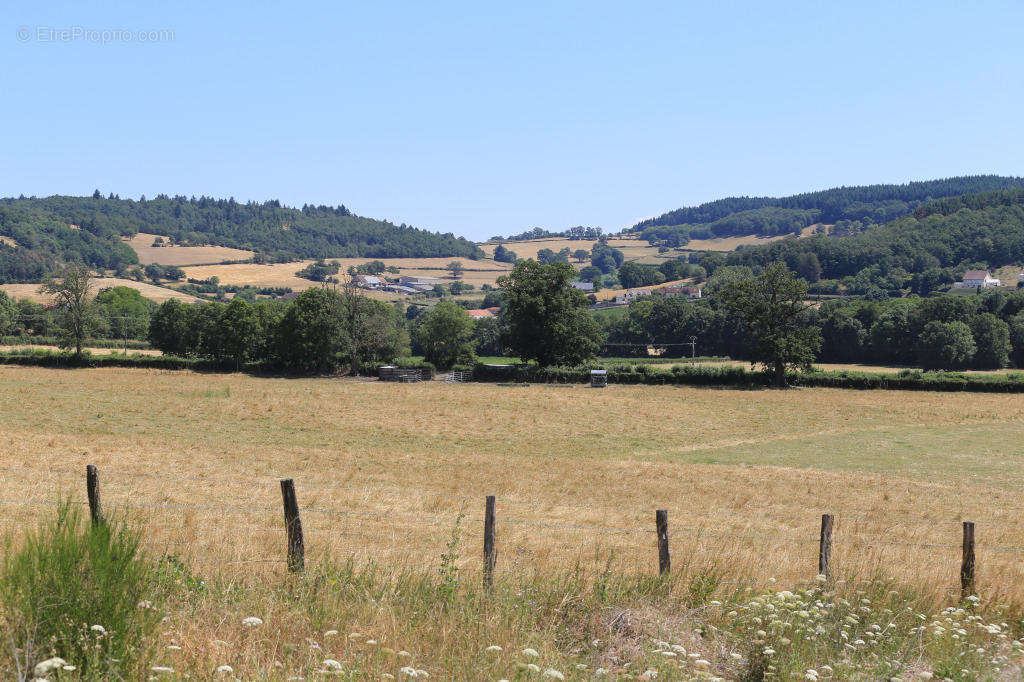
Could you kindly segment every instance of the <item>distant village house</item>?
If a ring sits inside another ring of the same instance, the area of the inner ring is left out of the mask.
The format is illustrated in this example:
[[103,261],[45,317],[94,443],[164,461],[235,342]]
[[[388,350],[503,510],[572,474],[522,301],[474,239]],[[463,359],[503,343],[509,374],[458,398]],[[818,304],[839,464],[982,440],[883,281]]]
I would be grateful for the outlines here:
[[954,288],[988,288],[1001,286],[1001,280],[992,277],[989,271],[977,270],[969,270],[964,273],[963,280],[954,284]]

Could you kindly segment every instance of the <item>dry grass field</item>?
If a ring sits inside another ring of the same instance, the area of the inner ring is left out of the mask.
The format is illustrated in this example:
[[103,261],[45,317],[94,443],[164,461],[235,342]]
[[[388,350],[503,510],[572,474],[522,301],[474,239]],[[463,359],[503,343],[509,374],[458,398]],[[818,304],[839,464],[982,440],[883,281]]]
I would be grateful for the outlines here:
[[[119,286],[124,286],[138,290],[144,297],[160,303],[170,299],[175,299],[185,302],[196,302],[200,300],[194,296],[163,287],[133,280],[114,277],[102,277],[93,279],[93,294],[101,289]],[[50,298],[39,291],[40,285],[36,283],[19,284],[0,284],[0,290],[4,291],[12,298],[27,299],[37,302],[50,303]]]
[[158,235],[140,232],[126,242],[137,252],[141,264],[156,264],[174,266],[181,266],[206,263],[214,263],[231,260],[242,260],[250,258],[255,254],[251,251],[218,246],[189,247],[177,246],[154,247],[153,243]]
[[[141,505],[136,511],[153,518],[153,547],[196,559],[279,559],[283,553],[277,478],[295,477],[311,552],[434,567],[458,512],[466,512],[466,547],[478,547],[483,495],[499,496],[500,570],[558,570],[577,562],[594,571],[609,561],[623,570],[649,572],[654,564],[653,509],[669,508],[675,549],[689,567],[721,565],[738,578],[792,582],[814,574],[818,517],[825,510],[837,514],[837,565],[844,576],[880,571],[939,590],[956,585],[960,520],[978,520],[982,591],[1024,599],[1022,555],[993,548],[1024,546],[1019,498],[1024,481],[1024,403],[1012,396],[825,390],[774,392],[614,386],[607,389],[430,384],[396,385],[349,379],[288,380],[160,371],[105,369],[74,371],[0,367],[0,394],[5,396],[0,453],[8,499],[52,500],[63,489],[81,497],[83,466],[93,462],[103,470],[106,500]],[[48,507],[28,505],[7,509],[15,526],[27,523]],[[467,551],[463,564],[477,567],[476,551]]]
[[[255,264],[204,265],[184,268],[187,278],[206,279],[215,276],[225,285],[251,285],[259,287],[290,287],[296,292],[320,285],[294,274],[314,260],[305,260],[293,262],[263,265]],[[477,291],[470,293],[480,296],[479,291],[484,284],[494,286],[497,278],[511,270],[511,265],[490,260],[475,261],[468,259],[446,258],[395,258],[380,260],[389,266],[397,267],[402,275],[437,277],[445,283],[455,281],[444,268],[450,261],[459,260],[466,268],[460,280],[475,287]],[[347,267],[360,265],[375,259],[365,258],[327,259],[341,264],[340,277],[347,279]],[[395,293],[367,291],[367,295],[383,300],[402,300],[409,297]]]
[[[833,563],[840,595],[853,602],[868,634],[872,609],[897,608],[900,633],[956,599],[961,519],[978,522],[978,589],[987,603],[1024,601],[1024,530],[1019,499],[1024,480],[1024,405],[1015,396],[827,390],[747,391],[635,386],[602,389],[431,383],[389,384],[353,379],[288,379],[127,369],[63,370],[0,366],[0,461],[5,529],[14,532],[50,515],[62,493],[84,502],[84,465],[98,464],[105,511],[146,520],[145,549],[169,557],[175,595],[165,604],[153,661],[166,674],[208,679],[225,663],[242,679],[321,679],[338,660],[351,679],[410,678],[421,668],[435,679],[533,679],[550,666],[566,679],[592,679],[597,666],[637,679],[692,680],[704,669],[734,680],[756,663],[746,657],[766,643],[745,611],[755,591],[814,582],[819,514],[837,514]],[[805,668],[830,663],[841,680],[854,670],[875,670],[867,679],[889,679],[877,669],[896,660],[901,679],[918,679],[916,671],[996,666],[955,642],[940,649],[910,629],[854,653],[818,638],[769,633],[784,679],[800,679]],[[295,478],[311,573],[305,578],[286,577],[279,477]],[[497,576],[493,596],[478,590],[483,498],[497,494]],[[641,579],[658,570],[653,511],[667,508],[675,583]],[[888,584],[865,593],[855,581],[878,573],[920,588],[926,596],[895,602]],[[789,602],[779,593],[780,614],[814,608],[815,593]],[[459,598],[449,601],[443,587],[452,567],[459,569]],[[363,568],[316,567],[325,555]],[[660,639],[686,650],[667,659]],[[1018,616],[998,610],[989,617],[1014,622]],[[638,577],[621,583],[605,569]],[[1010,646],[996,641],[1002,666]]]
[[[514,252],[521,258],[529,258],[536,259],[539,251],[543,249],[550,249],[557,252],[564,248],[568,248],[573,252],[581,249],[589,252],[597,240],[572,240],[564,238],[509,242],[505,243],[506,248]],[[620,250],[628,261],[658,255],[657,248],[651,246],[645,241],[637,239],[609,239],[608,245]],[[488,256],[492,256],[497,244],[491,243],[479,244]],[[588,264],[585,260],[583,264],[577,264],[574,259],[570,259],[571,264],[578,267]]]

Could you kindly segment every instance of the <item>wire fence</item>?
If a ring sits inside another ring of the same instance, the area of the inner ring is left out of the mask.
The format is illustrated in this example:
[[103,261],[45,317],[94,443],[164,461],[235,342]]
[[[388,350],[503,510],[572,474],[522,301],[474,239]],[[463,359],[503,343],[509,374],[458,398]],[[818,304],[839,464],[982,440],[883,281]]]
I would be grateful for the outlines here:
[[[804,515],[758,514],[741,510],[657,510],[657,524],[647,527],[628,523],[617,525],[588,522],[551,522],[517,514],[495,519],[496,502],[514,509],[561,509],[574,515],[578,512],[618,513],[625,516],[651,513],[619,505],[591,505],[509,497],[486,496],[484,517],[462,513],[428,513],[397,511],[391,508],[366,509],[298,504],[293,479],[275,479],[268,475],[253,478],[170,474],[155,472],[105,471],[112,480],[166,480],[181,483],[231,483],[245,487],[266,487],[272,480],[281,486],[283,507],[275,504],[187,503],[138,499],[138,490],[100,503],[98,469],[87,466],[87,501],[32,497],[0,499],[0,507],[27,506],[88,505],[92,522],[102,522],[104,508],[215,515],[222,518],[225,513],[259,514],[263,526],[249,530],[249,534],[270,534],[264,541],[286,548],[281,556],[223,557],[223,546],[216,543],[201,544],[195,541],[165,541],[146,536],[143,545],[154,548],[181,548],[191,555],[182,559],[196,564],[285,564],[292,570],[303,570],[305,549],[302,518],[345,518],[403,524],[404,529],[316,528],[314,535],[332,548],[331,538],[389,540],[395,553],[406,551],[394,545],[423,535],[411,525],[450,530],[459,524],[483,524],[485,581],[493,579],[497,541],[495,527],[550,533],[624,538],[635,549],[651,548],[651,535],[657,541],[660,574],[670,571],[671,560],[667,519],[669,514],[699,518],[704,522],[741,521],[818,523],[818,518]],[[817,534],[737,532],[684,523],[672,529],[672,537],[687,542],[717,541],[818,546],[818,573],[831,579],[833,547],[893,548],[961,551],[961,594],[973,594],[977,550],[1012,555],[1024,554],[1024,546],[1008,544],[975,545],[973,521],[859,515],[839,520],[841,532],[835,536],[836,515],[824,514]],[[952,523],[962,523],[962,542],[955,543],[888,540],[874,529],[870,540],[858,537],[858,524],[884,523],[944,529]],[[320,481],[307,486],[317,491],[351,491],[374,497],[386,494],[458,498],[451,491],[429,491],[392,486],[360,486]],[[12,465],[0,468],[2,472],[25,471],[63,477],[72,472],[71,468]],[[509,555],[517,557],[525,550],[517,545]],[[470,498],[461,495],[463,510]],[[872,511],[847,509],[848,514]],[[279,520],[283,508],[284,525]],[[206,552],[219,554],[215,559]]]

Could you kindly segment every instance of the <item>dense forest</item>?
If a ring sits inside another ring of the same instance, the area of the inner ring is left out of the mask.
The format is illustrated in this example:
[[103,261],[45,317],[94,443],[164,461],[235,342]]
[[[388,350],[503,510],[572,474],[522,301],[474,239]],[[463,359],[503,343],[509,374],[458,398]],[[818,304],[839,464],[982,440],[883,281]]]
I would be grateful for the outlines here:
[[924,295],[949,285],[967,269],[986,269],[1024,261],[1024,190],[1008,190],[941,200],[920,206],[914,214],[868,230],[858,221],[840,221],[832,236],[817,235],[801,239],[787,239],[760,246],[749,246],[727,254],[709,253],[700,257],[699,262],[710,274],[722,266],[747,266],[757,268],[781,260],[813,284],[812,293],[838,293],[840,286],[848,293],[899,296],[905,289]]
[[461,257],[475,259],[485,255],[476,245],[464,238],[353,215],[345,206],[303,206],[300,210],[283,206],[277,200],[243,203],[220,199],[160,195],[153,199],[121,199],[113,195],[102,197],[97,190],[91,197],[54,196],[45,198],[0,198],[0,236],[15,240],[16,246],[0,239],[0,282],[38,281],[62,262],[79,262],[95,268],[118,270],[138,262],[135,253],[120,239],[141,232],[160,234],[176,245],[217,245],[257,251],[257,259],[364,257]]
[[778,198],[766,197],[731,197],[692,207],[678,209],[636,224],[631,231],[638,232],[650,242],[672,246],[684,246],[689,239],[748,235],[771,236],[799,232],[804,228],[815,223],[833,224],[842,221],[855,221],[868,226],[882,224],[912,213],[923,205],[941,198],[1011,189],[1024,188],[1024,178],[988,175],[960,177],[895,185],[875,185],[837,188]]

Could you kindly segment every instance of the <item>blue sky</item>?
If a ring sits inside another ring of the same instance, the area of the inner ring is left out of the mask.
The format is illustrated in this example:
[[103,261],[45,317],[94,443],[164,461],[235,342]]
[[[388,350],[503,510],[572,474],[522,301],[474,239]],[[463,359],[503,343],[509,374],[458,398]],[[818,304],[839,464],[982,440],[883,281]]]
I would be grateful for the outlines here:
[[[779,195],[834,186],[988,173],[1024,175],[1024,2],[767,3],[759,2],[535,2],[169,3],[7,2],[0,25],[0,195],[111,192],[133,197],[162,193],[346,205],[357,213],[479,239],[538,226],[555,230],[582,223],[616,231],[652,214],[729,195]],[[64,41],[49,29],[173,31],[156,42],[78,35]]]

